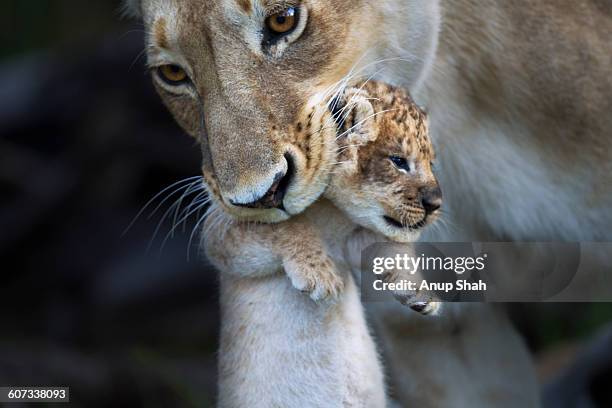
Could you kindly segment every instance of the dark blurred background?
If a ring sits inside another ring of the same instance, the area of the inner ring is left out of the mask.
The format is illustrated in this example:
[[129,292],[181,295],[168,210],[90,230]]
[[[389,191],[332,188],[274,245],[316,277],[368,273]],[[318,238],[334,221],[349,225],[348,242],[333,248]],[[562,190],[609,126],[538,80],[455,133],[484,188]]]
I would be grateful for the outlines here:
[[[161,249],[163,238],[170,231],[171,221],[161,222],[157,239],[151,240],[163,214],[179,195],[163,203],[158,212],[148,217],[162,200],[158,199],[123,237],[122,233],[146,202],[168,185],[199,173],[199,151],[193,140],[182,133],[156,96],[144,68],[142,25],[120,19],[119,1],[91,2],[79,0],[3,0],[0,6],[1,37],[0,74],[0,386],[52,385],[72,387],[72,407],[208,407],[214,403],[216,342],[218,327],[216,274],[198,258],[197,241],[188,246],[195,217]],[[533,351],[551,403],[571,388],[574,395],[586,396],[591,406],[611,406],[612,363],[606,350],[612,349],[612,331],[605,324],[612,320],[612,304],[525,305],[510,306],[511,315]]]

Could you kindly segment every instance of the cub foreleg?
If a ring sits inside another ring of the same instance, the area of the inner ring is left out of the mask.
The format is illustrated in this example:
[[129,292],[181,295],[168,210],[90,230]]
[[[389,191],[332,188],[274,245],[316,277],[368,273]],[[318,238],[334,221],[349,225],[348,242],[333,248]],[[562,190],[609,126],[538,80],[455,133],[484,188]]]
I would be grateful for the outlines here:
[[344,281],[329,256],[318,231],[301,216],[280,224],[254,224],[234,223],[225,231],[210,230],[205,239],[206,255],[213,265],[223,272],[247,278],[261,277],[285,271],[295,288],[310,295],[316,301],[337,297],[344,287]]

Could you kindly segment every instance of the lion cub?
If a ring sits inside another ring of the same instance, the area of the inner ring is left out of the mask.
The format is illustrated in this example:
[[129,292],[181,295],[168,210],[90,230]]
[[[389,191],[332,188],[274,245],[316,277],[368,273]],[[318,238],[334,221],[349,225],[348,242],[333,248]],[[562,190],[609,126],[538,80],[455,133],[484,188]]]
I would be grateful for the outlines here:
[[[344,216],[320,217],[320,211],[334,211],[325,201],[281,224],[259,225],[235,224],[221,238],[210,234],[206,254],[222,271],[232,271],[240,275],[259,275],[256,265],[262,263],[269,266],[271,254],[282,266],[295,288],[310,295],[314,301],[337,297],[344,285],[344,279],[338,272],[332,259],[338,260],[343,256],[330,247],[330,242],[341,243],[359,226],[372,230],[392,241],[401,242],[415,242],[423,228],[435,220],[442,201],[441,191],[432,170],[434,151],[429,137],[426,115],[403,90],[375,81],[370,81],[358,88],[351,88],[331,107],[338,126],[337,149],[337,163],[332,163],[331,178],[324,195]],[[427,305],[416,301],[410,305],[418,312],[431,312]],[[258,251],[268,260],[259,260]],[[387,280],[400,279],[396,276],[387,276]],[[321,219],[325,220],[324,225],[318,225]]]

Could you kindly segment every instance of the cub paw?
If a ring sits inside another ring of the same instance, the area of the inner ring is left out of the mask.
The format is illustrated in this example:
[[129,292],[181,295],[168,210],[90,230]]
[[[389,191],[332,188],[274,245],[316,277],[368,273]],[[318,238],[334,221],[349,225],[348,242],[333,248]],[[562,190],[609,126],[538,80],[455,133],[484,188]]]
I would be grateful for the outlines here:
[[327,300],[334,300],[340,295],[344,288],[344,281],[335,268],[331,261],[323,262],[318,264],[312,263],[299,263],[291,262],[285,262],[285,270],[291,281],[293,286],[298,290],[309,295],[316,302]]

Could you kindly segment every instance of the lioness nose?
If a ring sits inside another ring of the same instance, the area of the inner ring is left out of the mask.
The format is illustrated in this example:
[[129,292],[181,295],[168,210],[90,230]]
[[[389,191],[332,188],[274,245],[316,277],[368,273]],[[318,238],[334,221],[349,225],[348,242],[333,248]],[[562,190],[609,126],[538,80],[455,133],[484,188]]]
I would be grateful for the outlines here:
[[437,186],[433,187],[426,187],[421,190],[421,203],[427,214],[431,214],[440,208],[442,204],[442,194],[441,189]]
[[287,154],[285,157],[289,166],[286,171],[280,172],[275,175],[274,180],[270,188],[260,197],[251,202],[245,203],[230,200],[231,204],[241,207],[260,209],[267,209],[276,208],[283,209],[283,201],[291,180],[293,172],[291,157]]

